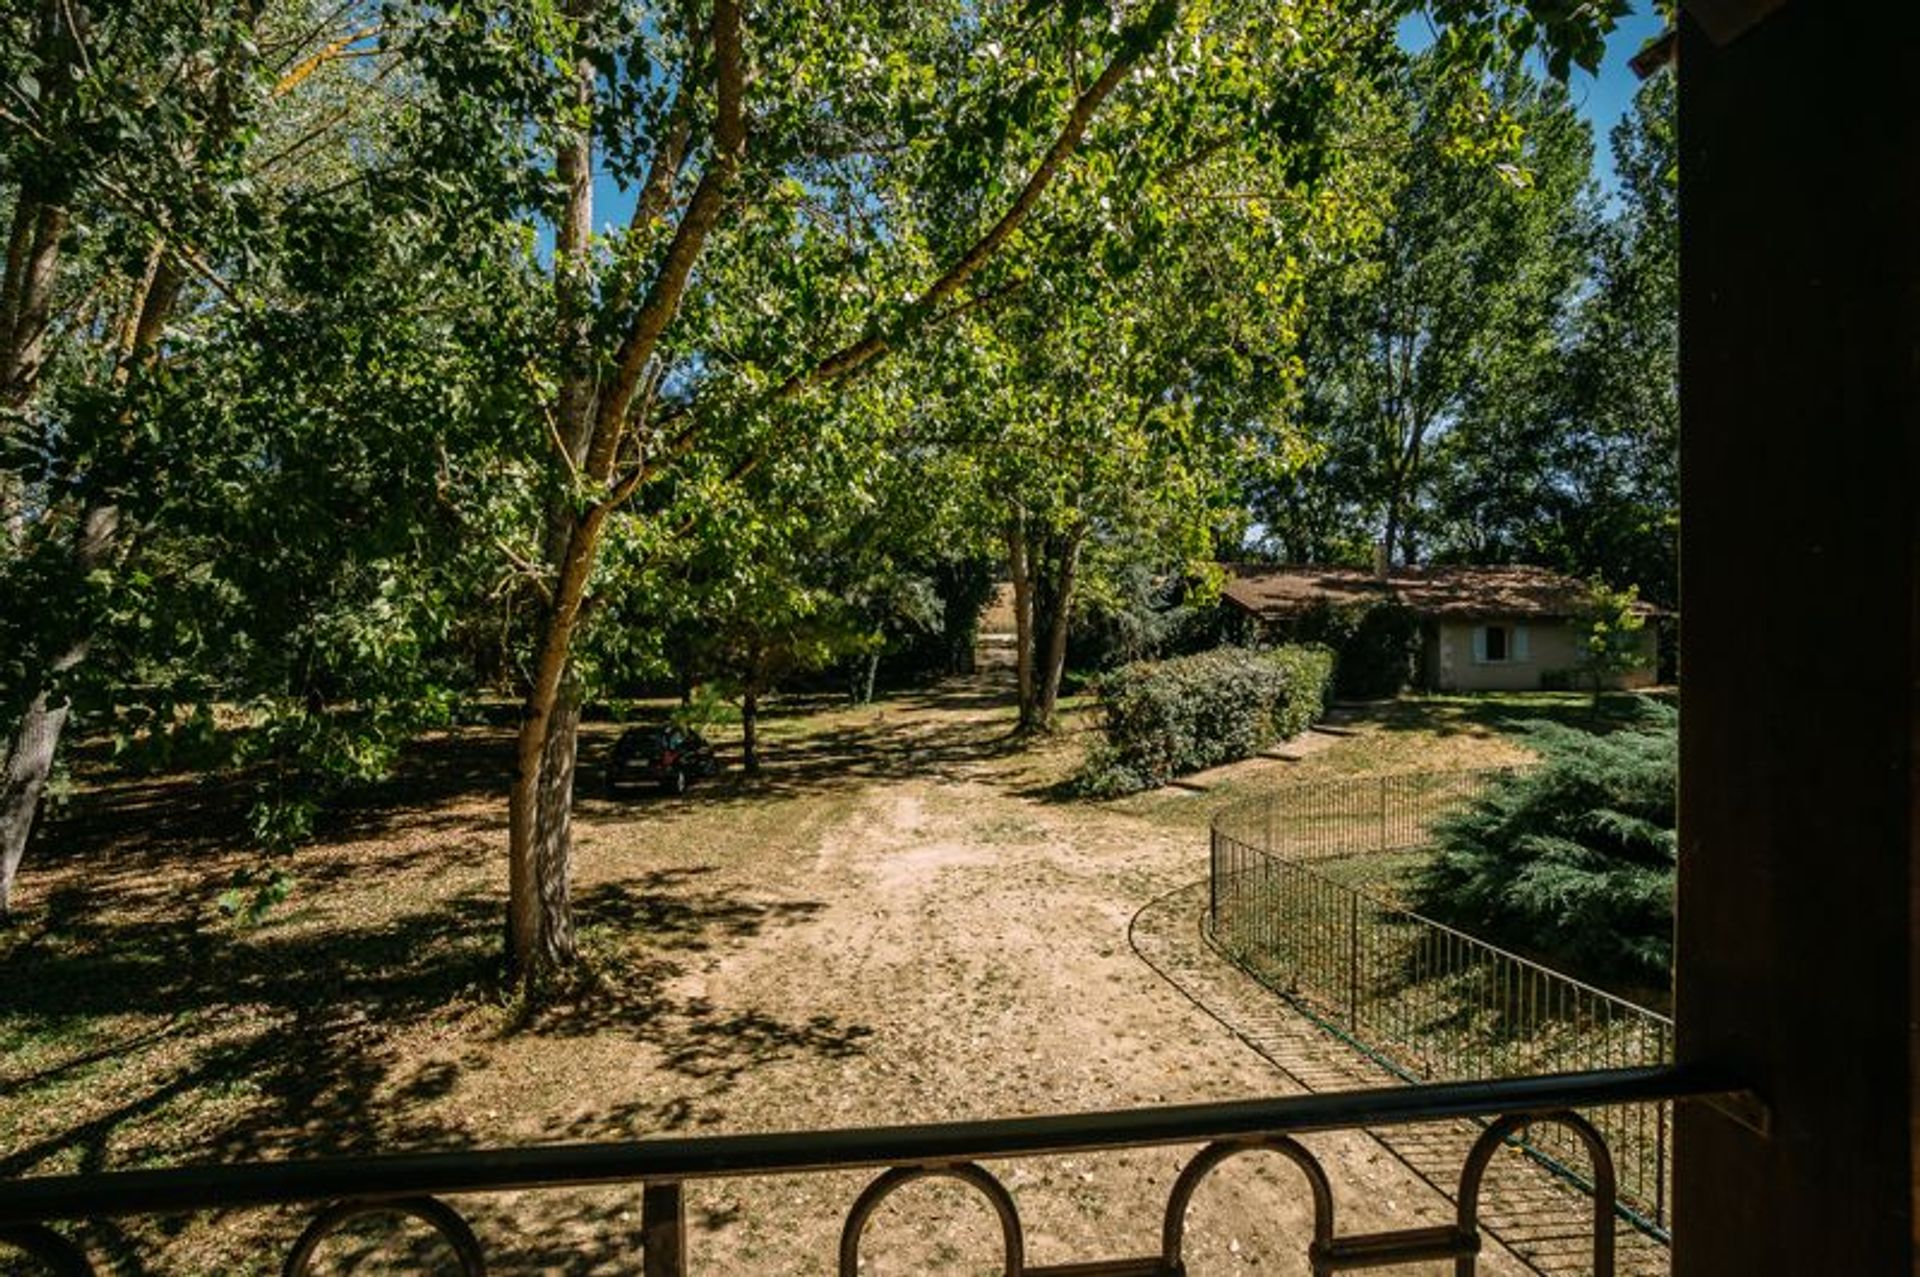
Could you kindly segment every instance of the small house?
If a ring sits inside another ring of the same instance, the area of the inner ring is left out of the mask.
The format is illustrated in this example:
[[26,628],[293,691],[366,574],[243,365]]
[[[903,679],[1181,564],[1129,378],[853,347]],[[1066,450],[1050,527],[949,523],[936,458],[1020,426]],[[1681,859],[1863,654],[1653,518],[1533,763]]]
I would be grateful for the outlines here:
[[[1577,578],[1527,565],[1402,567],[1379,574],[1356,567],[1229,564],[1222,605],[1245,613],[1264,630],[1281,631],[1317,609],[1378,602],[1397,603],[1409,609],[1420,625],[1416,684],[1432,691],[1520,690],[1582,686],[1586,634],[1578,619],[1591,600],[1589,586]],[[1643,659],[1639,667],[1610,681],[1616,687],[1648,686],[1656,680],[1659,608],[1643,603],[1636,606],[1650,621],[1638,634]]]

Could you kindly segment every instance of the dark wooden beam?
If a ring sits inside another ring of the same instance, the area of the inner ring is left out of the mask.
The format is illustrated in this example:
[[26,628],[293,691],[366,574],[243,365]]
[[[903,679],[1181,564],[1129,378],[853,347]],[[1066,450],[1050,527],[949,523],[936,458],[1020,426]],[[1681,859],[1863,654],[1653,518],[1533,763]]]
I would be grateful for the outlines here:
[[1681,1060],[1733,1069],[1771,1106],[1765,1135],[1707,1106],[1687,1106],[1676,1125],[1675,1277],[1914,1272],[1916,897],[1916,636],[1920,634],[1915,504],[1920,396],[1920,5],[1794,0],[1723,45],[1688,16],[1680,30],[1682,318],[1682,793],[1676,1000]]

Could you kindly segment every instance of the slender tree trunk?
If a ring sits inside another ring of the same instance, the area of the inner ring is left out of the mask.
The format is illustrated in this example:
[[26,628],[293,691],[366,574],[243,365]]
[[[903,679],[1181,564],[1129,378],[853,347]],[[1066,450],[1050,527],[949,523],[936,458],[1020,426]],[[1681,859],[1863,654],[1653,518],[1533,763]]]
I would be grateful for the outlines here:
[[[43,362],[44,339],[50,319],[61,259],[60,248],[69,223],[68,194],[59,175],[37,173],[29,165],[25,181],[17,188],[0,281],[0,409],[20,409],[36,394]],[[39,0],[33,40],[41,63],[36,111],[48,117],[57,115],[61,101],[70,95],[76,78],[68,73],[81,56],[86,9],[53,0]]]
[[[0,776],[0,916],[10,908],[11,892],[69,716],[69,701],[56,685],[89,659],[93,636],[82,608],[78,617],[66,617],[75,627],[46,666],[27,708],[6,747],[4,776]],[[125,388],[136,367],[151,359],[185,281],[184,270],[156,244],[129,308],[113,378],[116,390]],[[111,484],[94,477],[79,519],[70,556],[71,575],[65,585],[67,597],[80,597],[92,573],[106,565],[118,545],[121,519],[119,507],[101,499],[96,493]],[[132,427],[131,414],[123,410],[118,420],[123,431]]]
[[[92,637],[84,627],[48,665],[48,672],[16,727],[6,753],[4,774],[0,776],[0,919],[12,912],[12,891],[69,716],[69,701],[56,683],[86,660]],[[102,505],[85,512],[73,554],[74,579],[81,582],[106,562],[114,544],[119,518],[118,507]]]
[[595,506],[575,520],[566,540],[542,629],[533,678],[525,695],[516,747],[516,772],[509,798],[509,853],[508,956],[511,978],[524,988],[535,987],[574,958],[569,894],[563,886],[569,872],[572,780],[579,714],[569,657],[607,510]]
[[32,398],[38,384],[60,255],[59,248],[68,220],[68,210],[23,196],[16,208],[8,246],[4,283],[0,285],[0,407],[17,409]]
[[874,697],[880,656],[878,652],[871,652],[858,658],[849,673],[848,691],[851,704],[861,706],[870,705]]
[[1040,730],[1051,731],[1057,726],[1057,705],[1062,684],[1070,629],[1072,594],[1076,583],[1077,563],[1083,535],[1076,531],[1060,539],[1054,582],[1051,590],[1048,643],[1044,671],[1035,718]]
[[68,705],[64,699],[55,705],[44,690],[32,700],[17,727],[0,786],[0,922],[12,916],[14,884],[68,717]]
[[1381,541],[1381,561],[1389,571],[1394,567],[1402,516],[1400,487],[1397,478],[1390,494],[1386,518]]
[[743,770],[750,775],[757,775],[761,768],[761,763],[757,740],[757,720],[759,691],[756,680],[750,679],[743,690],[742,703],[742,730]]
[[[70,220],[63,200],[29,188],[18,191],[0,279],[0,409],[19,410],[33,400],[39,387],[45,337],[59,274],[60,244]],[[70,701],[58,683],[88,658],[93,636],[83,614],[43,671],[6,748],[0,783],[0,918],[11,912],[13,887],[70,714]],[[123,389],[136,368],[151,358],[185,280],[178,264],[158,241],[152,248],[122,326],[112,385]],[[85,589],[89,576],[106,563],[115,546],[120,510],[101,494],[112,485],[96,473],[103,462],[96,458],[74,504],[81,508],[70,559],[75,596]],[[72,28],[77,13],[83,25],[85,8],[47,0],[40,7],[39,42],[50,75],[45,76],[47,102],[70,87],[65,65],[79,60],[84,31]],[[27,537],[25,511],[12,503],[0,510],[12,541]],[[215,135],[224,143],[230,122],[217,95],[213,113]],[[124,437],[132,417],[123,409],[118,419]],[[18,503],[22,493],[0,492],[0,501]]]
[[1038,729],[1034,715],[1037,707],[1035,671],[1035,634],[1032,566],[1029,557],[1029,549],[1023,518],[1008,527],[1007,537],[1016,631],[1016,662],[1018,715],[1017,730],[1026,732]]
[[538,950],[532,969],[548,975],[571,964],[577,955],[570,899],[572,798],[576,769],[580,699],[577,685],[569,678],[562,688],[548,728],[535,798],[532,853],[529,859],[530,893],[539,918],[534,942]]

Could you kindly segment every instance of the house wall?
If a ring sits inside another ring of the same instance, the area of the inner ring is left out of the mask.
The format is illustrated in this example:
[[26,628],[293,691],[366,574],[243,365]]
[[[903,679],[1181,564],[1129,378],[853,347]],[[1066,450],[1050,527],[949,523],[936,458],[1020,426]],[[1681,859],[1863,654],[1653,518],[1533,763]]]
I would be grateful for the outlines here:
[[[1528,638],[1527,659],[1495,662],[1475,661],[1474,634],[1482,622],[1440,622],[1428,638],[1425,666],[1434,691],[1531,690],[1541,688],[1543,675],[1577,670],[1583,655],[1576,627],[1566,622],[1512,621],[1488,622],[1526,626]],[[1650,623],[1639,637],[1643,667],[1613,681],[1611,686],[1632,688],[1651,685],[1655,680],[1657,656],[1657,631]]]

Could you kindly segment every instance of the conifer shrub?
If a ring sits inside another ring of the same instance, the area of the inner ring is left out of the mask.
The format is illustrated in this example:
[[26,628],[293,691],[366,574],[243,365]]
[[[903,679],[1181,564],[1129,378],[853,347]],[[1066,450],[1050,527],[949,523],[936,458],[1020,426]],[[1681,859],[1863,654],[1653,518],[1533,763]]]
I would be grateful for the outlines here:
[[1504,776],[1472,803],[1436,826],[1437,851],[1411,880],[1411,904],[1429,917],[1540,959],[1582,979],[1610,985],[1661,988],[1668,983],[1672,949],[1673,889],[1676,860],[1677,711],[1649,701],[1633,722],[1602,735],[1548,722],[1529,726],[1531,741],[1543,757],[1539,767]]
[[1081,777],[1081,789],[1097,795],[1115,795],[1156,787],[1180,775],[1249,756],[1274,741],[1302,732],[1323,710],[1334,661],[1328,648],[1302,645],[1260,650],[1230,646],[1158,662],[1135,662],[1102,676],[1097,686],[1104,738],[1094,747]]

